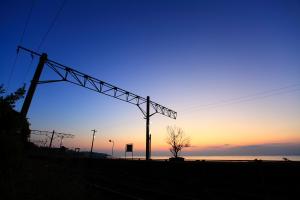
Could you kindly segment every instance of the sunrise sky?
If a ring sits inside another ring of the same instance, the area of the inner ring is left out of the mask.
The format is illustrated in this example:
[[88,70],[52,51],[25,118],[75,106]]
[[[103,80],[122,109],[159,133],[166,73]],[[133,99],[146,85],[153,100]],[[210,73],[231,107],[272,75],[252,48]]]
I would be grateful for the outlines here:
[[[300,80],[300,2],[291,0],[212,1],[210,0],[188,1],[166,0],[156,1],[110,0],[94,1],[78,0],[74,1],[52,0],[30,1],[5,0],[0,2],[0,82],[11,92],[26,83],[28,87],[39,58],[34,59],[32,65],[30,55],[20,52],[11,77],[10,76],[16,54],[16,48],[18,44],[33,50],[47,53],[49,58],[144,97],[149,96],[155,101],[178,112],[178,119],[174,120],[159,114],[154,115],[151,119],[152,149],[158,156],[168,151],[165,141],[167,125],[175,125],[182,128],[191,140],[192,146],[184,151],[188,154],[202,154],[221,149],[234,149],[234,153],[238,154],[242,148],[253,147],[269,148],[269,152],[286,153],[300,153]],[[114,140],[117,154],[123,155],[125,143],[133,143],[138,155],[144,155],[145,143],[145,121],[139,109],[135,106],[68,83],[52,83],[38,86],[28,116],[32,129],[49,130],[75,134],[75,139],[64,140],[64,145],[71,148],[79,147],[83,150],[89,150],[91,144],[92,128],[97,130],[94,147],[97,152],[111,153],[111,144],[108,140]],[[55,75],[45,68],[41,79],[55,79]],[[42,44],[42,40],[61,6],[62,9]],[[21,42],[22,33],[32,7],[32,12]]]

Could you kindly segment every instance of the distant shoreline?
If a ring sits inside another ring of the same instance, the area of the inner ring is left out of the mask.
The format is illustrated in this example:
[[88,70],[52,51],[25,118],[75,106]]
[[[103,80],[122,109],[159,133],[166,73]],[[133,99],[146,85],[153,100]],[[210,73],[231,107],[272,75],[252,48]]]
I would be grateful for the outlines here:
[[[208,161],[252,161],[256,160],[269,161],[300,161],[300,155],[294,155],[290,156],[286,155],[274,155],[270,156],[181,156],[187,161],[199,161],[203,160]],[[168,160],[170,156],[152,156],[151,159],[154,160]],[[143,160],[146,158],[143,156],[133,156],[133,159],[136,160],[141,159],[139,160]],[[127,156],[127,159],[131,159],[131,156]],[[121,157],[118,158],[124,159],[125,157],[123,156]]]

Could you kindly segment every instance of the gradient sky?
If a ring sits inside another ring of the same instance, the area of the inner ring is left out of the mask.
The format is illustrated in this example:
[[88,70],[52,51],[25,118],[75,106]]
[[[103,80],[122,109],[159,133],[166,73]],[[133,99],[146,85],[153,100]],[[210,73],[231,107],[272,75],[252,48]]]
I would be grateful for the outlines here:
[[[152,150],[156,152],[168,151],[165,141],[167,125],[176,125],[182,128],[191,139],[192,147],[185,152],[195,153],[214,148],[222,148],[260,145],[281,147],[282,155],[286,152],[284,146],[300,144],[300,1],[287,0],[231,1],[192,0],[182,1],[168,0],[154,1],[140,1],[112,0],[102,1],[68,0],[39,51],[47,53],[49,58],[100,79],[145,97],[149,95],[151,99],[178,112],[178,119],[174,120],[158,114],[151,117]],[[92,129],[97,129],[94,150],[110,153],[109,139],[114,140],[119,154],[123,156],[123,150],[126,143],[134,143],[134,148],[143,156],[145,143],[145,121],[142,114],[136,106],[99,94],[68,83],[57,83],[38,86],[28,115],[32,129],[51,130],[76,134],[75,139],[65,141],[66,147],[78,147],[88,150],[91,142]],[[11,92],[24,83],[28,86],[37,63],[37,57],[30,66],[30,55],[20,52],[9,86],[8,81],[16,53],[16,47],[19,43],[31,5],[31,1],[4,0],[0,2],[0,82],[5,84]],[[41,0],[34,3],[32,14],[21,45],[36,51],[63,0]],[[41,78],[47,79],[56,78],[46,67]]]

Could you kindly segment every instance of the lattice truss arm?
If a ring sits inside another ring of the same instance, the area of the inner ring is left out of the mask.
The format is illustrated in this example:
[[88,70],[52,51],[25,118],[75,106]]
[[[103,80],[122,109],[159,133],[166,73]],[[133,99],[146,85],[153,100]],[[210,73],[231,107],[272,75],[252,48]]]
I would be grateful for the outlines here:
[[[147,99],[115,86],[80,72],[76,70],[53,61],[47,59],[46,66],[48,67],[56,73],[60,78],[56,80],[48,80],[38,82],[40,83],[49,83],[53,82],[66,81],[83,87],[100,93],[108,96],[116,98],[122,101],[127,102],[131,104],[137,105],[144,115],[146,116],[146,112],[141,106],[147,102]],[[149,116],[159,113],[166,116],[171,118],[176,119],[178,113],[174,111],[153,101],[150,101],[150,105],[153,111],[153,113]]]
[[[53,133],[52,131],[36,130],[31,130],[31,134],[38,135],[43,135],[48,136],[52,134]],[[55,135],[59,137],[62,136],[64,136],[64,138],[74,138],[74,135],[72,134],[62,133],[54,132]]]
[[[34,135],[40,137],[44,137],[44,140],[47,141],[47,139],[50,139],[52,134],[53,134],[53,132],[49,131],[39,130],[31,130],[31,134],[29,135]],[[54,139],[55,138],[73,138],[76,137],[72,134],[62,133],[54,132]]]
[[[144,109],[140,106],[147,103],[147,99],[140,96],[120,88],[113,85],[92,77],[86,74],[80,72],[76,70],[56,62],[48,59],[46,62],[46,66],[53,70],[60,78],[56,80],[51,80],[39,81],[39,83],[47,83],[65,81],[81,86],[86,88],[106,95],[132,104],[137,105],[146,118],[146,113]],[[153,101],[150,101],[150,106],[154,112],[149,116],[151,116],[157,113],[167,116],[176,120],[177,116],[177,112],[174,111]],[[30,53],[32,57],[36,55],[41,56],[42,55],[24,47],[18,46],[17,51],[18,54],[20,49]]]

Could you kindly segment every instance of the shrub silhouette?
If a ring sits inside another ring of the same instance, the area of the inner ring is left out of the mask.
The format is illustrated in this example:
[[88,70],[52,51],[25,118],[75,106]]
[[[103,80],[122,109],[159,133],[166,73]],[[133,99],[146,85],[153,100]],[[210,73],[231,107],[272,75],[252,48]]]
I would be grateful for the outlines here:
[[172,154],[174,158],[178,158],[178,156],[181,150],[186,147],[190,147],[190,140],[189,138],[184,136],[184,133],[182,129],[175,126],[168,126],[167,129],[167,136],[166,141],[169,146],[170,144],[170,149],[169,149]]
[[5,90],[3,85],[0,85],[0,121],[1,125],[0,130],[0,145],[2,150],[1,152],[4,157],[3,159],[7,161],[11,159],[16,159],[17,155],[21,154],[24,149],[22,149],[26,146],[28,138],[30,134],[29,124],[26,118],[14,109],[16,102],[23,98],[25,94],[25,85],[15,91],[15,92],[5,96]]

